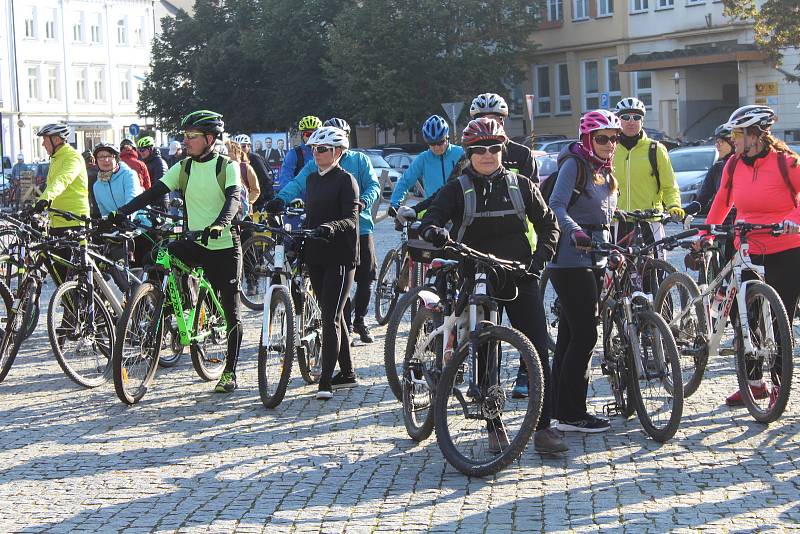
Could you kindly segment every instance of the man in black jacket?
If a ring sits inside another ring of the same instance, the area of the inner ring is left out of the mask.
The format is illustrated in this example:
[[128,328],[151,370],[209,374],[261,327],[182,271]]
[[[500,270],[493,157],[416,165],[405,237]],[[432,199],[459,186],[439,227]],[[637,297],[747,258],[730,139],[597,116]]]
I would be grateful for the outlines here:
[[264,157],[252,150],[252,143],[250,137],[245,134],[238,134],[232,140],[241,146],[244,153],[248,156],[250,164],[253,168],[256,174],[261,192],[259,197],[255,202],[253,207],[255,211],[260,211],[264,209],[264,205],[274,197],[274,175],[271,169],[267,164]]
[[[165,159],[161,156],[160,149],[156,147],[154,138],[149,136],[144,136],[137,141],[137,150],[139,158],[147,167],[151,182],[151,187],[162,178],[169,168]],[[161,200],[160,204],[166,208],[168,196],[166,194]]]

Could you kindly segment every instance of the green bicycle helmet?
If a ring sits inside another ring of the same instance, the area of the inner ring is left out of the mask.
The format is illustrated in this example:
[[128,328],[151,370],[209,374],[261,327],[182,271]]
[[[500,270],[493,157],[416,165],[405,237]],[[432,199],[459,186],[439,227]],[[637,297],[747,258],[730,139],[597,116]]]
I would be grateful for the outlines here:
[[142,149],[151,148],[155,147],[155,141],[153,137],[149,136],[145,136],[140,138],[137,143],[137,147]]
[[298,127],[300,131],[304,131],[315,130],[322,127],[322,121],[318,117],[314,116],[304,116],[299,122]]
[[196,130],[219,137],[224,132],[224,122],[221,114],[208,110],[200,110],[190,113],[181,120],[181,128],[185,130],[189,129]]

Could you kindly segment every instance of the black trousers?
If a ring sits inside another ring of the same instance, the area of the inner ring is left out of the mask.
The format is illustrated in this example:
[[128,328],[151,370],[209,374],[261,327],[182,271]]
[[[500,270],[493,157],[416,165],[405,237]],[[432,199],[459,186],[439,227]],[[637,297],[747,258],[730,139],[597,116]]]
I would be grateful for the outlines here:
[[[539,288],[538,281],[533,279],[517,281],[517,297],[511,301],[498,301],[500,312],[505,311],[512,326],[525,335],[534,344],[542,369],[544,380],[543,402],[541,414],[536,429],[541,430],[549,427],[553,411],[552,387],[547,340],[546,321],[543,304],[539,296]],[[502,298],[510,297],[513,293],[513,288],[504,288],[497,294]]]
[[550,270],[551,279],[560,303],[560,311],[558,331],[552,369],[554,416],[561,421],[579,421],[587,415],[586,401],[589,379],[588,375],[589,365],[593,349],[597,340],[597,313],[601,271],[588,268],[556,268]]
[[349,294],[345,305],[344,312],[345,321],[350,325],[354,314],[356,322],[362,321],[366,315],[372,294],[373,284],[377,277],[377,272],[376,255],[373,234],[360,235],[360,260],[358,265],[355,270],[354,280],[356,284],[355,296],[350,298]]
[[347,374],[353,371],[349,338],[343,314],[344,306],[353,283],[355,267],[336,265],[307,264],[309,274],[312,286],[321,308],[323,329],[322,356],[322,373],[320,378],[319,389],[330,389],[334,370],[338,360],[341,373]]
[[220,300],[227,323],[227,353],[225,370],[235,373],[242,337],[241,310],[241,302],[239,290],[239,275],[241,271],[242,253],[238,238],[234,235],[234,248],[215,250],[207,249],[197,243],[181,240],[169,244],[169,251],[190,267],[202,267],[206,278],[214,289],[219,293]]

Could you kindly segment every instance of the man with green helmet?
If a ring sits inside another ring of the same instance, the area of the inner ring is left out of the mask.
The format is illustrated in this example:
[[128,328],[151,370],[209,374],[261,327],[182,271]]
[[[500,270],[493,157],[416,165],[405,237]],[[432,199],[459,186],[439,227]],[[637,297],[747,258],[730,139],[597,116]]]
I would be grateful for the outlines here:
[[[151,184],[154,184],[164,176],[168,169],[167,163],[161,155],[160,149],[156,147],[155,140],[152,136],[144,136],[137,141],[137,151],[139,159],[146,165],[150,178]],[[162,198],[161,204],[167,206],[167,196]]]
[[189,114],[181,121],[188,158],[174,165],[149,189],[118,210],[120,214],[128,215],[154,202],[171,191],[180,191],[184,197],[188,230],[204,232],[201,242],[175,241],[169,245],[170,251],[188,265],[203,267],[207,279],[220,294],[220,299],[226,318],[228,339],[225,369],[214,391],[231,392],[237,387],[235,371],[242,337],[239,286],[239,277],[242,253],[238,235],[231,231],[231,223],[239,208],[241,182],[238,165],[215,151],[215,143],[223,133],[224,123],[220,114],[207,110],[199,110]]
[[299,121],[298,125],[301,135],[302,143],[287,153],[282,165],[277,185],[275,187],[276,193],[284,186],[295,178],[304,166],[306,162],[313,161],[313,156],[311,152],[311,147],[306,144],[307,141],[314,132],[322,126],[322,122],[318,117],[309,115],[304,117]]

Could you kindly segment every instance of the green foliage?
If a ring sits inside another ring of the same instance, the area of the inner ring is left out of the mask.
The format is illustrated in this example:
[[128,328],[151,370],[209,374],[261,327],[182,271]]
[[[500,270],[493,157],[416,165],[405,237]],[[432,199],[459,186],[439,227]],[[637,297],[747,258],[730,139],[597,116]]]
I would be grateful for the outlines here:
[[[757,2],[753,0],[723,0],[726,15],[742,20],[754,20],[755,42],[767,55],[775,65],[781,65],[783,60],[782,49],[791,48],[800,48],[800,33],[796,30],[800,24],[800,0],[767,0],[763,2]],[[794,70],[800,70],[799,64]]]
[[162,19],[162,34],[154,40],[151,68],[140,93],[139,113],[155,118],[159,128],[176,131],[182,117],[194,109],[212,109],[223,114],[230,132],[291,128],[303,115],[342,116],[353,122],[363,120],[387,127],[401,122],[415,130],[432,113],[442,113],[440,102],[461,100],[468,103],[479,92],[494,91],[508,96],[508,88],[522,77],[520,66],[525,64],[534,47],[530,38],[536,24],[527,7],[541,3],[516,0],[489,2],[474,0],[391,0],[360,2],[337,0],[196,0],[193,17],[180,10],[176,18]]

